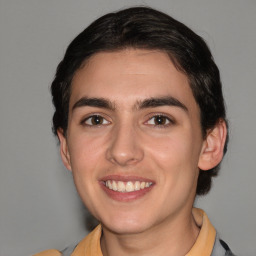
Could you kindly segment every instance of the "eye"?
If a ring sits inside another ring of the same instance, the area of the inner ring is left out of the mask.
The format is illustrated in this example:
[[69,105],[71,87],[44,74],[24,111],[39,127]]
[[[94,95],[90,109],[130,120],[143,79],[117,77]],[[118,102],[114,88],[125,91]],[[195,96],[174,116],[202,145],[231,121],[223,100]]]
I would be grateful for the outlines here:
[[108,121],[103,117],[99,115],[93,115],[85,119],[85,121],[83,123],[89,126],[95,126],[106,125],[110,123],[109,121]]
[[147,121],[147,124],[157,126],[165,126],[170,124],[174,122],[169,118],[167,116],[161,115],[157,115],[152,117]]

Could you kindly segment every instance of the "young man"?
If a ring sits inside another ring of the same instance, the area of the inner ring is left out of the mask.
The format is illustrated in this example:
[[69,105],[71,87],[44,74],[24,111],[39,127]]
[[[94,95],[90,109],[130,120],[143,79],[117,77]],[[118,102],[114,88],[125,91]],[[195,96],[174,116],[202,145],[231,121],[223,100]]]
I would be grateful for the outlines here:
[[[218,69],[206,44],[201,38],[184,25],[165,14],[149,8],[139,7],[108,14],[98,19],[73,40],[58,68],[51,88],[55,110],[53,121],[53,130],[59,139],[61,156],[64,164],[73,174],[76,187],[85,205],[95,218],[99,220],[100,225],[75,247],[64,250],[62,255],[82,256],[151,255],[184,256],[212,255],[216,256],[233,255],[227,245],[219,239],[214,228],[202,210],[193,208],[195,196],[206,194],[210,189],[212,177],[217,175],[220,163],[226,150],[228,133],[224,102]],[[61,255],[61,251],[49,250],[37,255]]]

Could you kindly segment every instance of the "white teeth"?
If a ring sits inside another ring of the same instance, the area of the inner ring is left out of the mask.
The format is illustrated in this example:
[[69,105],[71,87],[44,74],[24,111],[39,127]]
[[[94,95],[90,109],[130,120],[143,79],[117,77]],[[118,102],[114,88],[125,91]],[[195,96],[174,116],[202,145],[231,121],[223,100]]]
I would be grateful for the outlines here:
[[115,191],[117,191],[118,187],[117,189],[117,185],[115,181],[113,181],[112,185],[112,189]]
[[129,182],[126,183],[126,192],[129,192],[134,191],[134,187],[133,183],[129,181]]
[[134,185],[134,187],[135,191],[141,190],[140,189],[140,182],[138,181],[136,181]]
[[[125,187],[126,189],[124,182],[120,181],[118,181],[117,186],[117,190],[120,192],[125,192]],[[111,189],[110,186],[109,188]]]
[[152,184],[152,182],[146,182],[134,181],[136,182],[129,181],[125,183],[126,182],[120,181],[108,180],[105,182],[105,186],[109,188],[111,190],[122,192],[131,192],[140,190],[146,188],[150,187]]
[[112,185],[110,180],[107,181],[107,186],[111,189],[112,189]]

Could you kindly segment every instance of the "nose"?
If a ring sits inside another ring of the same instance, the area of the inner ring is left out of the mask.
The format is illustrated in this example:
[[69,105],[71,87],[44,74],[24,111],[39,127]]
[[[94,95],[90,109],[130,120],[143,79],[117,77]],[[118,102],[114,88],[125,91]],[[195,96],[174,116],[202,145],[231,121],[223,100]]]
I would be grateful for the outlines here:
[[129,127],[126,125],[121,125],[123,126],[116,127],[113,131],[110,145],[109,146],[106,153],[107,155],[107,159],[113,163],[120,166],[125,166],[134,165],[141,161],[142,160],[144,156],[143,147],[144,146],[139,143],[139,136],[136,131],[134,127]]

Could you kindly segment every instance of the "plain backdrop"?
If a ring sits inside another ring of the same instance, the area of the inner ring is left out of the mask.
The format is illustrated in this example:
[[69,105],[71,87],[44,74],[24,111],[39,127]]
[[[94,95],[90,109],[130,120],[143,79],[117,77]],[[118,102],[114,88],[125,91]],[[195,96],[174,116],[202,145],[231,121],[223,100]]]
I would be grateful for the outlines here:
[[149,5],[169,14],[186,24],[205,39],[210,47],[221,72],[223,87],[230,123],[230,142],[228,152],[223,162],[221,173],[214,181],[211,194],[197,200],[196,205],[204,209],[223,238],[237,255],[256,256],[256,168],[256,128],[256,84],[256,0],[214,0],[163,0],[153,1],[95,0],[91,1],[79,0],[0,0],[0,207],[0,256],[25,256],[50,248],[63,249],[67,245],[79,240],[86,234],[85,221],[86,212],[79,199],[73,184],[72,175],[63,166],[60,159],[57,141],[51,133],[51,119],[53,111],[49,89],[57,65],[62,58],[66,48],[72,39],[96,18],[108,12],[135,5]]

